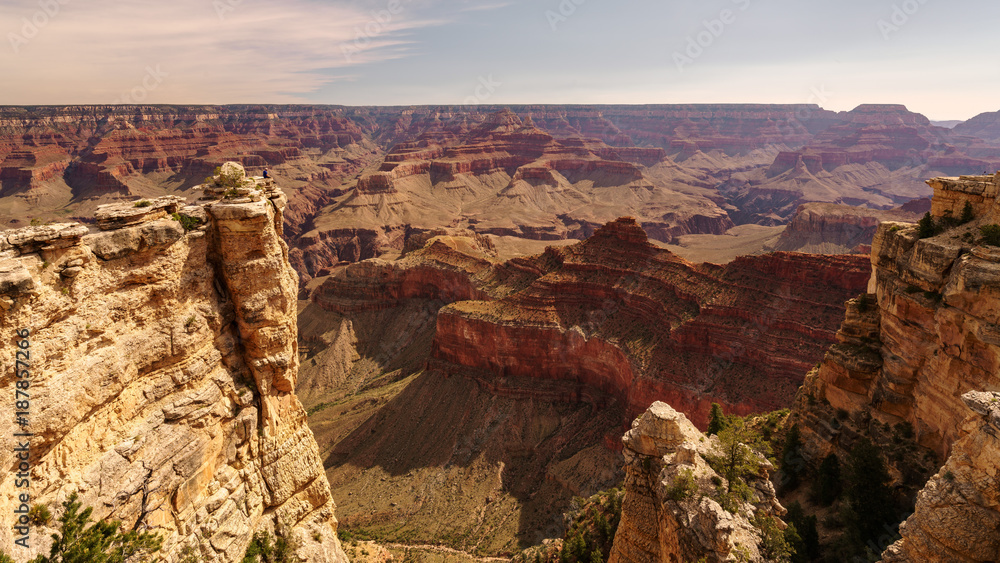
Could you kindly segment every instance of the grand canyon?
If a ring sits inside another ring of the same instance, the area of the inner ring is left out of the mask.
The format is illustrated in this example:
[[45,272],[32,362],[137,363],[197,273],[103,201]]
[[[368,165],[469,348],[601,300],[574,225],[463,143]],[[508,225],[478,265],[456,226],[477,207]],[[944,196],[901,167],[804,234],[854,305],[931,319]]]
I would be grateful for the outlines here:
[[[997,466],[1000,246],[1000,172],[999,111],[943,128],[901,105],[869,104],[836,113],[812,104],[500,105],[478,106],[162,105],[0,107],[0,321],[6,334],[0,389],[11,398],[30,379],[30,422],[5,417],[0,426],[7,437],[30,428],[31,503],[57,512],[73,492],[100,519],[160,535],[155,561],[266,561],[249,549],[270,536],[301,561],[830,561],[858,559],[891,562],[1000,560]],[[866,445],[874,450],[894,512],[872,540],[855,538],[856,464]],[[48,553],[60,521],[34,519],[29,550],[10,526],[0,527],[0,550],[21,562]],[[19,510],[16,450],[1,453],[0,515]],[[826,504],[814,493],[831,459],[843,464],[843,492]],[[15,361],[30,340],[30,378]],[[816,550],[804,549],[810,517]]]

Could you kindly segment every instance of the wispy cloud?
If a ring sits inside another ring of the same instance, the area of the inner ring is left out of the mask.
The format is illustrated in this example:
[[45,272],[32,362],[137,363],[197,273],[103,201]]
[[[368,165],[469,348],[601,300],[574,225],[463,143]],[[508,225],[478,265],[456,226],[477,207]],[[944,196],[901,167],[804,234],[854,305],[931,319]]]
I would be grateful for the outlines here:
[[[55,14],[45,14],[37,2],[0,0],[0,31],[7,41],[0,48],[0,72],[5,77],[0,104],[109,103],[141,85],[150,67],[163,76],[155,89],[145,92],[144,103],[181,103],[300,102],[338,75],[351,74],[351,67],[406,56],[413,46],[406,38],[407,32],[442,22],[419,18],[415,11],[400,10],[389,22],[373,22],[373,11],[351,6],[322,4],[301,0],[276,3],[259,0],[188,0],[123,2],[119,0],[63,0]],[[345,44],[355,49],[352,58],[344,57]]]

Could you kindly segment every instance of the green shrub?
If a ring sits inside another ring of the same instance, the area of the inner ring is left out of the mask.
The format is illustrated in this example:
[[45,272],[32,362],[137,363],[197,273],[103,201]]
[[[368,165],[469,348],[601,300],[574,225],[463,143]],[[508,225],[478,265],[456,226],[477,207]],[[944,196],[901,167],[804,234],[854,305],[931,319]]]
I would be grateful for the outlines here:
[[966,201],[964,205],[958,221],[962,224],[968,223],[974,220],[975,218],[973,207],[969,201]]
[[36,526],[45,526],[51,521],[51,513],[48,508],[48,507],[42,504],[34,504],[29,511],[28,516],[32,524]]
[[706,433],[709,435],[714,435],[719,433],[725,428],[726,424],[725,416],[721,407],[718,403],[712,403],[709,418],[709,424]]
[[1000,246],[1000,225],[994,224],[980,226],[981,242],[983,244],[993,246]]
[[138,200],[134,205],[134,207],[139,208],[149,207],[153,205],[151,201],[145,200]]
[[675,501],[679,501],[693,497],[698,490],[697,484],[691,469],[683,469],[674,478],[673,482],[668,488],[666,492],[667,497]]
[[871,295],[867,293],[863,293],[858,297],[857,302],[857,307],[859,312],[864,313],[869,311],[875,303],[875,299]]
[[918,238],[923,239],[933,237],[938,233],[938,229],[935,225],[932,217],[928,211],[918,222]]
[[188,215],[174,212],[170,215],[176,221],[180,222],[185,232],[191,231],[196,228],[201,224],[201,220],[197,218]]
[[93,509],[89,507],[80,511],[82,504],[77,500],[79,496],[75,492],[63,503],[64,511],[59,519],[60,525],[59,533],[54,534],[49,556],[38,555],[31,563],[78,563],[89,562],[112,563],[123,563],[127,561],[144,560],[143,556],[160,551],[163,539],[153,533],[132,531],[121,533],[119,521],[97,522],[88,527]]

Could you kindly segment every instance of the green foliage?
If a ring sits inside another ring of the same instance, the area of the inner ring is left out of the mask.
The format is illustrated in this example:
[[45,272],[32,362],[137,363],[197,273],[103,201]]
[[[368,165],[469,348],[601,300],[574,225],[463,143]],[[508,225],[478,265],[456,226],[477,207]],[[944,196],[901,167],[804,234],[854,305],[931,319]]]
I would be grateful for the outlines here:
[[983,244],[993,246],[1000,246],[1000,225],[994,224],[980,226],[981,242]]
[[786,434],[782,451],[780,468],[782,477],[782,489],[785,491],[791,491],[797,489],[801,481],[801,477],[804,467],[801,450],[802,445],[800,430],[798,424],[793,424]]
[[2,551],[0,551],[0,563],[16,563],[14,560]]
[[950,470],[945,473],[943,477],[947,480],[950,481],[954,481],[955,477],[954,473]]
[[34,504],[29,511],[28,516],[32,524],[36,526],[45,526],[51,521],[51,513],[47,506],[40,504]]
[[777,519],[770,515],[766,515],[761,510],[754,515],[754,525],[761,533],[760,551],[767,561],[777,563],[788,563],[791,559],[793,551],[787,540],[785,532],[780,529]]
[[671,500],[678,501],[693,497],[698,490],[692,469],[686,469],[679,472],[674,478],[673,482],[667,489],[666,494]]
[[929,211],[918,221],[918,238],[922,239],[932,237],[936,235],[938,230]]
[[800,504],[796,501],[788,505],[785,519],[789,525],[789,529],[794,530],[794,534],[786,531],[786,539],[794,551],[791,559],[793,563],[806,563],[819,558],[820,552],[820,546],[817,528],[817,518],[813,515],[807,516]]
[[[613,540],[621,519],[621,508],[624,492],[616,488],[595,494],[589,498],[579,500],[581,508],[575,513],[571,524],[564,535],[562,547],[558,554],[558,560],[562,563],[603,563],[606,558],[605,554],[610,554]],[[543,559],[549,561],[557,554],[553,553]]]
[[279,533],[276,537],[265,531],[258,531],[248,546],[241,563],[291,563],[298,560],[294,553],[296,548],[286,537],[287,534]]
[[770,451],[770,446],[746,424],[742,418],[733,418],[728,422],[728,426],[718,433],[719,447],[718,453],[706,456],[706,460],[713,469],[727,480],[727,487],[718,502],[727,510],[735,513],[740,501],[749,501],[754,495],[745,478],[759,474],[763,459]]
[[894,233],[900,231],[901,229],[902,228],[898,225],[893,225],[889,228],[889,232],[891,233]]
[[824,506],[829,506],[840,496],[842,488],[841,479],[841,472],[839,459],[835,454],[831,453],[824,458],[820,465],[814,485],[813,492],[816,502]]
[[715,435],[722,431],[725,428],[726,424],[725,416],[721,407],[718,403],[712,403],[709,418],[709,422],[707,430],[707,435]]
[[188,215],[175,212],[170,215],[176,221],[180,222],[186,233],[196,228],[201,224],[201,220],[197,218]]
[[846,498],[849,511],[845,519],[849,528],[848,533],[855,550],[859,551],[869,544],[878,545],[880,537],[894,520],[892,491],[889,487],[890,477],[885,464],[876,446],[866,438],[862,438],[853,447],[848,457],[846,480]]
[[49,556],[38,555],[31,563],[116,563],[150,561],[148,555],[160,550],[162,539],[155,534],[132,531],[122,533],[119,529],[121,523],[117,521],[105,522],[97,522],[88,527],[93,509],[89,507],[82,510],[77,494],[73,493],[63,504],[64,511],[60,519],[60,533],[52,534],[53,541]]
[[149,207],[152,206],[152,202],[151,202],[147,200],[138,200],[134,205],[134,207],[139,208]]
[[964,205],[959,218],[959,222],[962,224],[968,223],[974,220],[975,218],[973,207],[969,201],[966,201]]

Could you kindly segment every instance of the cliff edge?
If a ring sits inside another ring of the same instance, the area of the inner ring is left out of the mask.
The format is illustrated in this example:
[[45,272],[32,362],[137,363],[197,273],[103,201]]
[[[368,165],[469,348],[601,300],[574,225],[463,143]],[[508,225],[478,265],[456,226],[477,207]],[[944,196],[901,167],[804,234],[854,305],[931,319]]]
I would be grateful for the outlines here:
[[[26,379],[30,396],[22,418],[0,420],[2,434],[30,433],[30,485],[22,487],[11,470],[0,476],[0,513],[13,514],[18,493],[30,494],[30,503],[56,506],[75,491],[98,519],[118,518],[126,529],[151,530],[165,538],[159,558],[178,561],[181,552],[197,554],[202,561],[240,561],[255,531],[270,530],[290,539],[301,559],[312,561],[347,561],[336,535],[335,507],[305,412],[293,392],[298,370],[296,312],[297,277],[288,262],[288,250],[281,236],[286,196],[268,180],[247,178],[240,164],[226,163],[196,205],[184,205],[180,198],[168,197],[102,206],[97,213],[96,228],[75,224],[36,226],[0,233],[0,323],[4,335],[0,389],[10,398]],[[21,560],[48,551],[50,527],[33,527],[25,543],[7,526],[0,526],[0,548]],[[27,377],[15,377],[15,350],[30,351]],[[11,448],[3,448],[0,465],[14,470],[20,463]]]

